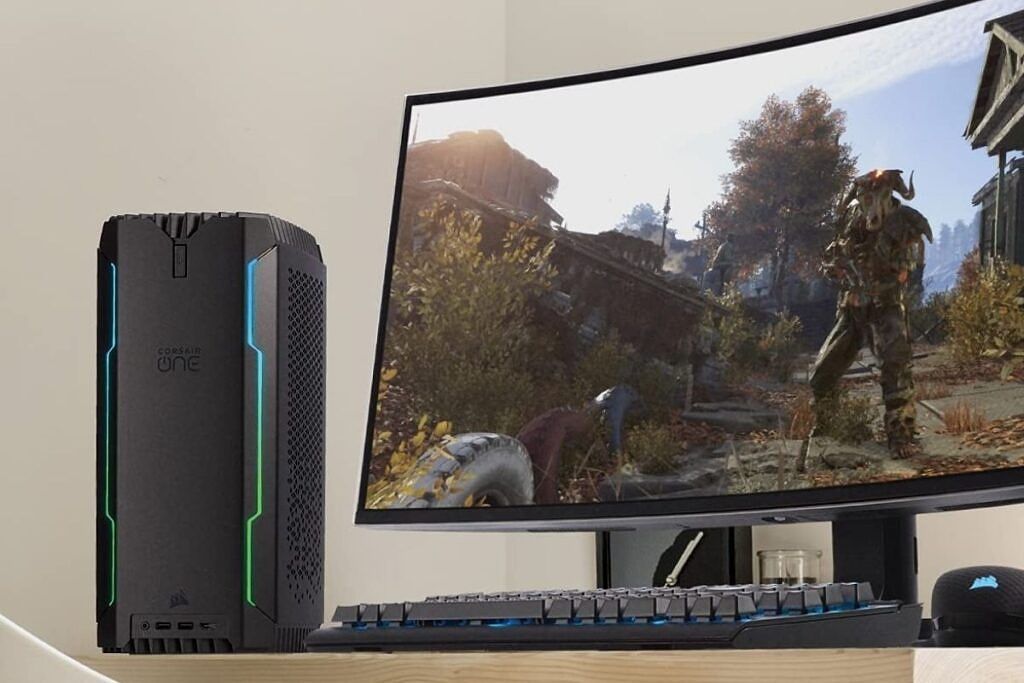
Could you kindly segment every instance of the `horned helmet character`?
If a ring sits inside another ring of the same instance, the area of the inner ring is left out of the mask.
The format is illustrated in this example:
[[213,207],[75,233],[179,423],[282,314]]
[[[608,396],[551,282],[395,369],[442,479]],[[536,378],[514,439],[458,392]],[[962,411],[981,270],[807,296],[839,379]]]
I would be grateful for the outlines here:
[[842,203],[843,210],[856,204],[862,213],[869,231],[878,231],[882,226],[887,216],[895,210],[899,203],[892,197],[893,191],[908,201],[915,197],[912,171],[909,180],[909,186],[903,182],[901,169],[876,169],[855,178]]

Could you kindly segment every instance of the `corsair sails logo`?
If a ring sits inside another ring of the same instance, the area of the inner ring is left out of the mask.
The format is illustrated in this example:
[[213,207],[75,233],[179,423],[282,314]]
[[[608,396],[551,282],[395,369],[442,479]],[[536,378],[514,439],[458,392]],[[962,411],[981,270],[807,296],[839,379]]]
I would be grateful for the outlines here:
[[183,589],[180,589],[169,596],[169,608],[185,606],[189,605],[189,601]]
[[199,346],[186,346],[163,346],[157,349],[156,356],[156,369],[162,373],[195,373],[200,371],[201,350]]
[[997,589],[999,586],[998,581],[994,575],[987,575],[975,578],[969,590],[974,590],[982,588],[988,588]]

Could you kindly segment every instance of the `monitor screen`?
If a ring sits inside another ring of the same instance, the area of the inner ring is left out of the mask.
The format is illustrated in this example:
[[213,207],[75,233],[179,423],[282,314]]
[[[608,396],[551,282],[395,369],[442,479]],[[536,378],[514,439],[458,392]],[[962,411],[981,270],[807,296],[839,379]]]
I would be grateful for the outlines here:
[[880,505],[1017,486],[1024,482],[1024,96],[1024,1],[941,2],[807,35],[659,64],[557,80],[409,97],[389,250],[358,520],[368,522],[597,519],[834,508],[868,500]]

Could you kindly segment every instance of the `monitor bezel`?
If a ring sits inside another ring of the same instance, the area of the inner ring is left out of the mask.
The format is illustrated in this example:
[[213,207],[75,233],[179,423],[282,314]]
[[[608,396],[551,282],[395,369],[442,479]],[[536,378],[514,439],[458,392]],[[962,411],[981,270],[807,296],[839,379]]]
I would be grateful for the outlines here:
[[501,530],[540,531],[625,529],[641,527],[703,527],[833,520],[863,515],[928,512],[1024,502],[1024,466],[890,482],[743,494],[644,499],[591,503],[474,508],[377,509],[365,507],[380,369],[383,361],[384,340],[402,196],[402,187],[413,108],[419,105],[504,95],[592,83],[712,63],[826,40],[915,19],[983,1],[979,0],[938,0],[909,8],[786,37],[659,62],[562,77],[459,90],[411,95],[406,98],[378,326],[369,405],[355,519],[356,525],[415,530]]

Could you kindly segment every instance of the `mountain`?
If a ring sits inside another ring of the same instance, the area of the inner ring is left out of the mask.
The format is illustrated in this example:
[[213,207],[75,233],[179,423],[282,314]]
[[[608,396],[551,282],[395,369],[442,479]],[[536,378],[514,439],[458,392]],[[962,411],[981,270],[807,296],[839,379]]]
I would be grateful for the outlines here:
[[958,272],[964,258],[977,244],[981,218],[979,211],[970,223],[960,220],[953,225],[941,224],[935,235],[934,243],[926,245],[923,281],[926,295],[937,292],[947,291],[955,285]]

